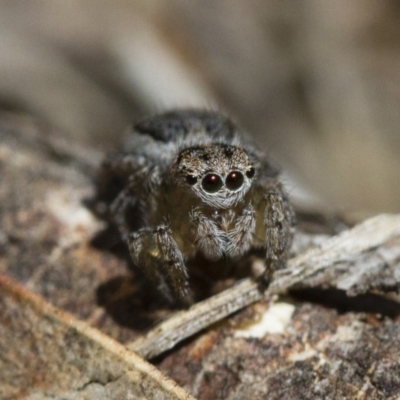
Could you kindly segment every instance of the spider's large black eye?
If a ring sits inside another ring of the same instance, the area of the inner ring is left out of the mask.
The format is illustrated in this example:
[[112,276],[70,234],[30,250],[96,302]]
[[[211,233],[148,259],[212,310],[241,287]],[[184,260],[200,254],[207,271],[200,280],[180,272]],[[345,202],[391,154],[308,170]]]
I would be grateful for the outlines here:
[[235,190],[239,189],[242,185],[244,181],[244,177],[242,173],[238,171],[234,171],[230,172],[225,181],[227,188],[231,190]]
[[248,178],[252,178],[255,174],[255,169],[252,167],[251,167],[247,170],[246,175]]
[[189,185],[193,186],[197,181],[198,178],[196,176],[192,175],[187,175],[186,177],[186,181]]
[[203,178],[202,182],[202,186],[205,191],[209,193],[213,193],[217,192],[221,188],[223,184],[222,180],[218,175],[214,174],[208,174]]

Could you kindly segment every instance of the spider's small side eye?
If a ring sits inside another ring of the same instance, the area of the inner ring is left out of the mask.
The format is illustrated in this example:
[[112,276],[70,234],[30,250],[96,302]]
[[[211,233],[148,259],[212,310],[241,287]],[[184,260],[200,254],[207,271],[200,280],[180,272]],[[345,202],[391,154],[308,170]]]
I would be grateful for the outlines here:
[[209,193],[215,193],[219,191],[223,184],[222,180],[219,175],[213,174],[208,174],[203,178],[202,182],[202,186],[205,191]]
[[226,182],[225,182],[228,189],[232,190],[236,190],[240,188],[243,184],[244,180],[244,177],[242,173],[238,171],[231,171],[226,178]]
[[192,186],[197,182],[198,178],[196,176],[192,175],[187,175],[186,178],[186,182],[190,185]]
[[252,167],[251,167],[247,170],[246,175],[249,179],[250,178],[254,177],[255,173],[255,169]]

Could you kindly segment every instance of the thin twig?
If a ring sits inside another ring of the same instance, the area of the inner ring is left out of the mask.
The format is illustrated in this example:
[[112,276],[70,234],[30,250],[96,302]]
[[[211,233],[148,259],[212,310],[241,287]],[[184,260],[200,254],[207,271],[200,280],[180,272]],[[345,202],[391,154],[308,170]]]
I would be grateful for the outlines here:
[[135,341],[126,346],[147,359],[152,358],[171,348],[184,339],[191,336],[237,311],[255,302],[273,295],[285,292],[293,286],[307,287],[307,280],[319,273],[326,271],[339,262],[343,262],[368,250],[384,243],[389,239],[400,235],[400,215],[382,215],[370,219],[350,230],[344,232],[328,240],[321,246],[306,252],[290,260],[286,269],[275,274],[272,282],[267,290],[263,293],[259,290],[259,286],[253,279],[247,279],[217,295],[194,305],[187,311],[178,312]]

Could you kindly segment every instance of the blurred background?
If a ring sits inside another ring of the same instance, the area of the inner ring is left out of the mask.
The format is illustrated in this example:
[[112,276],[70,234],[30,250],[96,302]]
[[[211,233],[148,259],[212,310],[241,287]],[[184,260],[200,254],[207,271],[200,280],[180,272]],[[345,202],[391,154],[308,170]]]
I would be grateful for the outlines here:
[[118,148],[125,126],[144,116],[175,107],[203,107],[220,109],[229,115],[253,136],[255,141],[286,171],[285,179],[290,192],[325,210],[374,213],[387,211],[400,212],[400,3],[395,0],[248,0],[244,1],[182,0],[111,1],[101,0],[70,1],[30,0],[0,0],[0,111],[28,114],[41,122],[48,130],[69,140],[104,151]]

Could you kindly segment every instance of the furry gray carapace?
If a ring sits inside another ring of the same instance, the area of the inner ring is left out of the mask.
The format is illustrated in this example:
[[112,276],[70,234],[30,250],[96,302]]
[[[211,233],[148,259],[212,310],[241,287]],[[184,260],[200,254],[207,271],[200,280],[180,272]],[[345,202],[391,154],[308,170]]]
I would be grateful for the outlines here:
[[[266,273],[269,274],[284,264],[291,241],[294,215],[291,205],[278,177],[278,171],[238,130],[230,120],[218,113],[200,110],[188,109],[169,112],[143,121],[134,127],[123,152],[108,157],[103,166],[103,175],[122,180],[124,188],[111,204],[111,214],[123,237],[127,241],[133,261],[169,300],[176,299],[183,305],[188,305],[192,302],[185,261],[200,252],[211,261],[226,257],[235,258],[243,255],[251,249],[265,249]],[[136,218],[140,219],[140,225],[132,232],[126,211],[128,207],[136,209]]]

